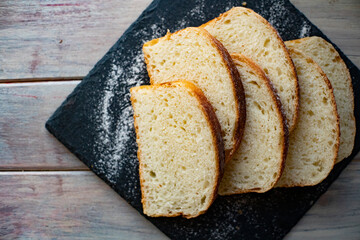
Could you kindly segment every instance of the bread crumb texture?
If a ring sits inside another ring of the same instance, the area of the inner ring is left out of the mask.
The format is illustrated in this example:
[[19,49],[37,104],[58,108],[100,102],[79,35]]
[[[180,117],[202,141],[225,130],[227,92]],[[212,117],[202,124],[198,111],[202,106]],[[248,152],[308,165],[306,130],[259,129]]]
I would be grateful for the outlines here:
[[225,195],[248,192],[264,192],[272,188],[280,177],[284,161],[286,156],[287,138],[287,131],[284,118],[281,112],[281,107],[270,85],[270,82],[260,68],[253,62],[242,55],[238,54],[231,54],[240,74],[244,88],[246,100],[246,110],[247,108],[244,136],[239,148],[230,162],[226,165],[224,176],[219,189],[219,194]]
[[172,216],[183,215],[187,217],[194,217],[206,211],[214,199],[219,179],[219,150],[215,140],[214,133],[211,127],[207,116],[194,92],[181,82],[176,82],[172,84],[144,86],[131,89],[131,98],[134,109],[135,126],[137,135],[139,167],[141,183],[142,198],[144,213],[149,216]]
[[354,146],[356,130],[356,123],[354,115],[354,99],[351,78],[349,71],[339,54],[331,44],[319,37],[310,37],[286,42],[288,46],[299,50],[316,61],[327,76],[334,90],[334,93],[337,106],[337,110],[340,118],[340,129],[341,133],[340,138],[340,144],[338,156],[336,162],[339,162],[351,154]]
[[295,125],[297,112],[298,100],[298,87],[297,78],[295,73],[293,64],[285,47],[281,39],[275,29],[262,17],[250,9],[241,7],[235,7],[211,21],[202,26],[225,46],[230,53],[241,53],[253,60],[263,69],[273,84],[281,100],[290,129]]
[[300,91],[300,98],[299,119],[296,127],[289,137],[289,149],[284,172],[281,177],[277,185],[282,187],[303,186],[310,186],[318,184],[327,177],[333,167],[338,152],[340,131],[338,116],[334,97],[331,85],[319,66],[310,58],[295,50],[290,48],[290,52],[296,68],[299,79]]
[[205,30],[197,28],[187,28],[173,34],[168,33],[165,37],[153,40],[144,44],[143,50],[147,64],[147,69],[152,83],[160,83],[177,80],[185,79],[191,81],[201,89],[213,107],[215,111],[221,126],[225,149],[229,151],[233,149],[236,139],[234,139],[235,133],[239,118],[237,94],[234,89],[234,83],[229,71],[227,63],[217,46],[215,46],[211,36]]

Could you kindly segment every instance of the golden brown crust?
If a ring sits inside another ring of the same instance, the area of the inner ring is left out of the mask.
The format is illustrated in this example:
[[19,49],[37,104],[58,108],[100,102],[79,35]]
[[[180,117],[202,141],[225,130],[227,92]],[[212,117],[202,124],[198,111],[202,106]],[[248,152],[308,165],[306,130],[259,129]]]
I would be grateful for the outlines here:
[[244,63],[252,69],[262,79],[266,86],[268,92],[272,99],[276,104],[276,112],[281,122],[281,130],[283,139],[281,153],[282,151],[282,160],[279,167],[278,175],[276,181],[274,181],[273,185],[266,189],[257,188],[249,189],[240,189],[234,193],[228,194],[223,195],[229,195],[245,193],[253,192],[262,193],[267,191],[274,187],[276,183],[280,178],[285,166],[286,159],[288,147],[288,136],[289,134],[285,116],[282,108],[281,103],[270,81],[267,77],[264,71],[254,62],[250,59],[243,55],[239,53],[232,53],[231,56],[234,61],[235,65],[237,65],[236,62],[239,61]]
[[[221,127],[214,110],[212,106],[207,99],[201,89],[200,89],[194,84],[188,81],[184,80],[178,80],[180,81],[168,82],[159,84],[149,85],[131,88],[129,92],[135,91],[135,89],[144,88],[149,88],[164,87],[172,88],[178,86],[182,86],[188,89],[188,92],[198,100],[199,105],[207,120],[212,132],[213,137],[213,143],[215,147],[216,155],[217,159],[216,163],[216,169],[217,175],[215,176],[216,182],[213,188],[213,194],[206,209],[208,209],[216,198],[221,179],[223,175],[225,161],[224,146],[221,133]],[[137,121],[136,110],[134,109],[134,122],[135,130],[137,138],[136,139],[138,146],[138,153],[137,153],[139,161],[139,172],[143,206],[145,206],[146,200],[144,192],[143,178],[141,172],[142,167],[141,160],[141,151],[140,142],[138,138],[138,126]],[[181,212],[166,215],[160,214],[151,215],[151,217],[171,217],[182,216],[186,218],[193,218],[198,216],[206,212],[206,210],[200,212],[196,215],[187,215]],[[136,101],[131,94],[131,101],[134,108],[134,102]],[[144,213],[148,215],[144,207]]]
[[219,15],[220,16],[200,26],[200,28],[204,28],[209,25],[214,24],[232,13],[232,11],[238,10],[240,9],[254,15],[256,17],[264,24],[268,26],[268,27],[276,36],[281,45],[282,48],[285,54],[285,56],[287,60],[290,64],[292,74],[294,78],[296,87],[295,92],[295,107],[294,105],[295,110],[294,115],[292,120],[291,118],[291,123],[287,123],[290,128],[288,128],[290,133],[295,127],[296,123],[298,119],[299,103],[299,87],[297,75],[296,73],[294,64],[286,47],[278,32],[276,30],[269,22],[260,15],[250,9],[242,7],[235,7],[224,13]]
[[[302,52],[292,48],[289,48],[289,52],[292,54],[296,54],[301,56],[303,58],[310,64],[311,64],[315,67],[322,77],[323,80],[327,86],[330,94],[331,103],[334,109],[333,113],[336,118],[336,126],[337,137],[334,152],[334,158],[332,162],[332,166],[330,171],[328,172],[330,173],[334,166],[336,161],[338,150],[339,152],[340,138],[340,119],[337,111],[337,107],[334,94],[333,92],[333,88],[325,73],[322,70],[318,64],[311,58],[302,53]],[[326,178],[324,178],[319,182],[312,184],[289,184],[281,185],[281,187],[298,187],[313,186],[319,184],[319,183]]]
[[263,70],[255,62],[241,54],[232,54],[231,56],[236,59],[241,60],[239,61],[244,60],[248,66],[250,66],[262,79],[265,83],[270,96],[276,104],[277,108],[276,107],[276,112],[278,116],[279,119],[281,119],[281,125],[283,138],[282,157],[281,165],[279,170],[277,179],[274,183],[272,187],[266,190],[262,191],[263,190],[253,191],[259,193],[268,191],[269,190],[273,187],[280,178],[285,167],[286,158],[287,154],[289,141],[288,142],[289,132],[288,127],[286,122],[286,118],[282,107],[281,102],[271,82],[268,78]]
[[237,108],[236,109],[237,114],[236,119],[237,119],[234,132],[233,141],[234,141],[233,148],[229,151],[225,153],[225,162],[227,163],[232,157],[235,152],[239,148],[244,131],[246,118],[246,103],[244,89],[240,77],[240,75],[230,55],[222,43],[215,38],[204,29],[201,29],[206,33],[216,49],[217,49],[219,53],[223,58],[227,68],[228,72],[231,77],[233,84],[233,92],[236,97],[235,98]]
[[[136,142],[138,147],[137,156],[137,157],[139,161],[139,173],[141,190],[141,194],[142,196],[141,201],[143,206],[145,206],[146,200],[144,197],[144,190],[145,188],[143,182],[144,184],[144,179],[141,173],[142,172],[141,155],[141,144],[138,136],[138,126],[136,112],[135,105],[136,99],[134,98],[132,93],[138,88],[141,88],[139,87],[134,87],[130,89],[131,96],[130,98],[131,102],[134,112],[133,116],[134,120],[134,125],[136,136]],[[146,209],[144,208],[143,210],[145,214]]]
[[[229,54],[224,46],[216,39],[204,29],[200,28],[191,27],[192,30],[193,28],[200,32],[208,38],[210,42],[219,53],[222,57],[225,65],[230,76],[233,84],[233,92],[235,96],[236,106],[236,117],[234,133],[233,140],[233,148],[225,150],[225,163],[229,161],[240,145],[241,140],[244,130],[245,123],[246,117],[246,111],[245,96],[242,84],[240,78],[240,76]],[[168,32],[164,37],[146,42],[143,46],[144,57],[147,67],[148,74],[150,78],[150,83],[153,84],[154,82],[151,73],[149,62],[149,58],[148,54],[144,50],[147,46],[151,46],[155,44],[162,39],[170,39],[174,35],[180,34],[184,31],[191,29],[186,28],[173,33]]]
[[[189,89],[191,89],[195,94],[195,96],[198,100],[202,108],[202,110],[208,121],[211,128],[212,133],[215,138],[213,138],[213,142],[217,149],[217,155],[216,153],[218,159],[217,164],[217,171],[218,175],[216,176],[217,182],[213,189],[213,194],[208,207],[209,208],[217,196],[219,186],[224,172],[225,158],[225,154],[221,131],[221,127],[214,110],[212,106],[200,88],[196,87],[193,83],[186,81],[182,81],[182,83],[185,83]],[[184,215],[185,218],[193,218],[206,212],[204,210],[195,216]]]

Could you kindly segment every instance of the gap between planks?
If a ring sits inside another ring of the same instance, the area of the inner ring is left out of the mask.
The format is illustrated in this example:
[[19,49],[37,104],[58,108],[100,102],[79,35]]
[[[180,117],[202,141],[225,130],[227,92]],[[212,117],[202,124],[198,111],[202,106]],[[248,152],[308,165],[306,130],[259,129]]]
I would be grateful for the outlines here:
[[56,171],[52,170],[31,171],[24,171],[20,170],[22,171],[0,171],[0,176],[5,176],[12,175],[10,176],[19,175],[61,175],[61,176],[68,175],[94,175],[94,173],[89,170],[65,170],[60,170]]
[[59,169],[53,168],[43,169],[39,168],[35,168],[21,169],[21,170],[18,168],[4,168],[0,169],[0,175],[2,175],[4,173],[15,173],[13,174],[20,173],[26,173],[33,172],[31,173],[38,172],[54,172],[58,173],[65,172],[87,172],[91,171],[90,169],[78,168],[68,168],[70,169],[64,168]]
[[0,79],[0,84],[2,83],[6,84],[7,83],[20,83],[39,82],[48,82],[67,81],[76,81],[81,80],[86,76],[73,76],[71,77],[53,77],[35,78],[23,78],[5,79]]

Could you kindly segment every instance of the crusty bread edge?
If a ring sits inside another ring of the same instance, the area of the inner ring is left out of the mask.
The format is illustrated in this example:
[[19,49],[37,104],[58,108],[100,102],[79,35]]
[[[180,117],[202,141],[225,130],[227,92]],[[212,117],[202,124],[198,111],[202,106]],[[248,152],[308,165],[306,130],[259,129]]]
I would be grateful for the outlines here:
[[[299,85],[297,75],[296,73],[294,64],[291,58],[287,48],[279,34],[275,28],[265,19],[254,11],[248,8],[242,7],[233,7],[233,8],[226,12],[219,15],[219,17],[213,19],[206,23],[201,25],[200,28],[204,28],[208,25],[216,23],[216,22],[230,14],[231,14],[231,11],[235,11],[237,9],[241,9],[242,11],[246,11],[252,14],[260,20],[263,24],[267,25],[270,30],[274,33],[279,41],[282,48],[285,54],[285,56],[287,60],[290,64],[292,75],[294,76],[296,88],[295,91],[295,107],[294,105],[295,110],[294,114],[293,119],[289,120],[292,122],[287,122],[289,132],[290,132],[295,128],[297,120],[298,120],[299,102]],[[273,86],[273,89],[275,89],[275,93],[277,93],[276,89]]]
[[273,188],[280,178],[285,167],[286,157],[287,156],[288,144],[289,144],[288,139],[289,133],[284,112],[282,108],[281,103],[277,94],[273,87],[271,82],[268,78],[265,73],[254,61],[243,55],[239,53],[232,53],[231,56],[236,66],[236,61],[241,61],[243,62],[256,72],[259,77],[265,82],[268,92],[272,99],[276,104],[276,112],[278,117],[281,121],[282,143],[282,150],[281,148],[282,155],[282,159],[280,163],[277,179],[267,188],[263,189],[259,188],[247,189],[240,189],[230,194],[221,194],[224,195],[231,195],[245,193],[254,192],[259,193],[263,193]]
[[233,84],[233,91],[235,96],[237,116],[237,120],[235,124],[235,127],[233,139],[234,143],[231,151],[225,154],[225,161],[228,162],[232,157],[238,148],[239,148],[244,131],[246,119],[246,102],[244,90],[241,80],[240,75],[230,55],[222,43],[215,38],[209,33],[205,29],[201,29],[206,32],[213,45],[215,46],[219,53],[223,58],[228,72],[231,77]]
[[336,138],[334,158],[332,162],[332,166],[327,175],[323,178],[317,182],[312,184],[298,183],[300,184],[290,184],[278,186],[276,187],[300,187],[313,186],[318,184],[322,182],[330,173],[334,166],[336,161],[340,143],[340,119],[337,111],[337,107],[334,94],[333,92],[333,88],[325,73],[323,72],[321,68],[313,59],[309,57],[305,54],[298,50],[294,48],[289,47],[289,53],[293,52],[296,54],[302,55],[306,60],[308,62],[313,65],[314,65],[321,75],[323,80],[326,84],[330,92],[330,96],[331,104],[333,105],[334,109],[333,114],[335,115],[337,124],[337,129],[336,127],[337,133],[337,138]]
[[[176,85],[180,85],[188,89],[188,92],[198,100],[200,108],[204,114],[209,125],[211,129],[213,137],[213,143],[215,147],[217,161],[216,162],[216,171],[217,173],[215,185],[213,188],[213,193],[209,202],[209,204],[204,211],[200,211],[197,215],[186,215],[181,212],[165,215],[160,214],[150,215],[153,217],[171,217],[182,216],[186,218],[193,218],[198,216],[206,212],[206,211],[211,205],[217,196],[218,189],[224,170],[225,159],[224,148],[221,132],[221,127],[214,110],[212,106],[208,101],[200,88],[196,87],[192,82],[182,80],[182,81],[167,82],[165,83],[135,87],[130,89],[131,95],[130,99],[134,109],[134,123],[136,135],[136,141],[138,145],[138,150],[137,154],[139,162],[139,172],[141,189],[142,199],[141,201],[144,207],[145,205],[146,199],[143,191],[144,187],[143,183],[144,181],[142,174],[141,167],[141,152],[140,141],[138,135],[138,127],[137,118],[135,114],[136,110],[134,104],[135,100],[133,97],[132,92],[139,88],[150,88],[162,86],[169,87],[175,87]],[[146,215],[150,216],[146,212],[145,207],[143,210]]]
[[[333,45],[322,38],[317,36],[310,36],[312,37],[307,37],[299,39],[290,40],[285,42],[285,43],[289,42],[290,43],[300,43],[307,40],[311,38],[316,38],[320,39],[323,43],[329,47],[329,49],[333,49],[336,56],[336,58],[346,71],[347,78],[347,82],[349,85],[350,90],[352,93],[351,103],[352,115],[352,122],[354,130],[352,138],[353,148],[355,143],[356,129],[356,122],[354,114],[354,106],[355,108],[354,99],[354,95],[351,77],[349,70],[347,66],[343,60],[338,52]],[[343,159],[337,159],[336,162],[337,163],[341,162]],[[352,154],[350,153],[349,155],[344,158],[344,159],[349,156]],[[293,47],[296,48],[296,46]]]
[[[246,107],[244,90],[240,78],[240,76],[234,64],[230,55],[225,48],[221,42],[220,42],[204,29],[200,28],[191,27],[191,28],[201,32],[209,39],[209,41],[219,53],[222,57],[227,70],[229,74],[233,84],[233,92],[235,96],[236,106],[236,117],[234,133],[233,138],[233,147],[225,151],[225,162],[228,162],[239,147],[243,135],[246,117]],[[164,37],[152,40],[144,44],[143,47],[144,56],[147,67],[147,71],[150,78],[150,83],[154,84],[149,64],[149,57],[145,50],[146,46],[150,46],[155,44],[162,39],[168,39],[174,34],[178,34],[183,31],[190,29],[186,28],[173,33],[168,32]]]

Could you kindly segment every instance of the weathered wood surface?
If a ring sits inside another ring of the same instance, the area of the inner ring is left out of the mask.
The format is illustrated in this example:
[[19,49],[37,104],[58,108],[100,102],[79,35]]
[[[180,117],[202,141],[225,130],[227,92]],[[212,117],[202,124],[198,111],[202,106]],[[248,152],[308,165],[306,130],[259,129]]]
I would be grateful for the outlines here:
[[[167,239],[164,235],[127,203],[91,172],[74,171],[72,172],[0,172],[0,233],[1,239],[83,239]],[[360,161],[353,161],[339,178],[319,200],[306,215],[284,239],[289,240],[317,239],[319,240],[338,239],[357,240],[360,235],[360,223],[359,218],[360,206],[358,202],[360,195],[358,188],[360,181]]]
[[18,172],[14,173],[0,172],[0,239],[125,239],[168,239],[159,230],[143,217],[105,184],[91,172],[73,172]]
[[135,20],[152,0],[128,0],[112,1],[90,0],[54,0],[46,1],[38,0],[30,1],[24,0],[8,1],[0,0],[0,79],[25,78],[80,76],[86,75],[93,66],[107,51],[123,33],[131,23]]
[[[35,1],[18,0],[16,1],[0,1],[0,79],[27,78],[56,77],[67,77],[84,76],[112,45],[147,6],[152,0],[113,1],[67,0]],[[360,67],[360,2],[356,0],[291,0],[301,10],[343,50],[356,65]]]
[[78,81],[69,81],[67,82],[47,82],[20,84],[0,84],[0,100],[1,104],[0,117],[0,170],[81,170],[89,169],[52,136],[45,128],[45,122],[78,83]]

